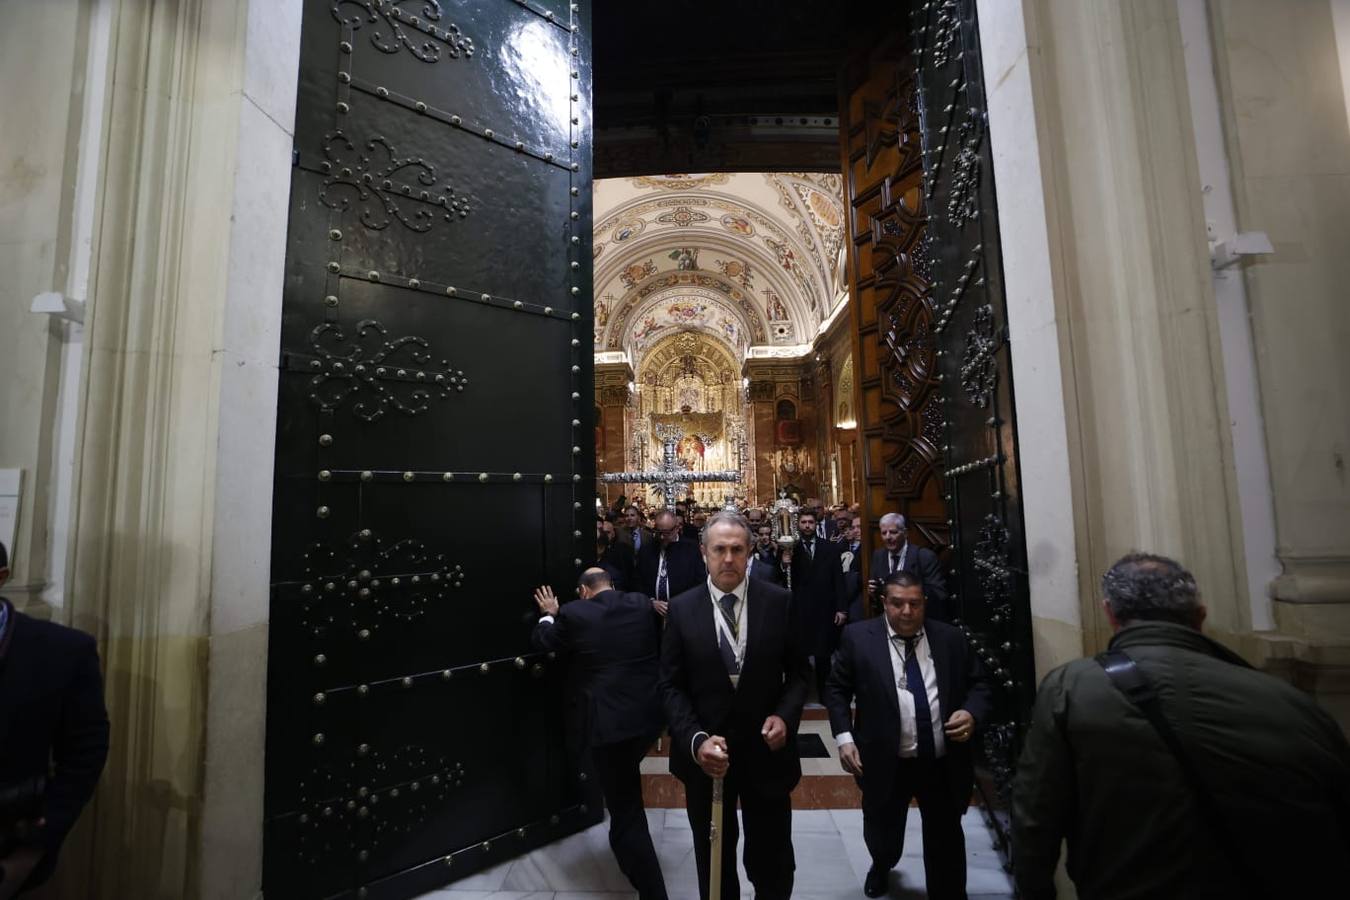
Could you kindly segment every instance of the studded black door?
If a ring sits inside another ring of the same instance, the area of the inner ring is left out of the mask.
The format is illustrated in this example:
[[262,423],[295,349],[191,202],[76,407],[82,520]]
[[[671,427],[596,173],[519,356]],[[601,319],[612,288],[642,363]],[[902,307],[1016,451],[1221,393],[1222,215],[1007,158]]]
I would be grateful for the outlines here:
[[951,541],[947,556],[950,589],[960,616],[958,623],[995,678],[996,719],[983,729],[983,753],[977,784],[1004,852],[1008,852],[1008,797],[1012,772],[1035,691],[1024,529],[1006,307],[975,0],[930,0],[916,6],[912,15],[917,109],[923,161],[923,195],[927,232],[924,239],[939,397],[945,425],[942,471]]
[[281,344],[273,528],[266,785],[265,891],[270,898],[409,897],[596,822],[601,812],[569,746],[558,666],[527,647],[536,584],[568,591],[592,542],[593,497],[588,9],[557,0],[342,0],[305,0]]

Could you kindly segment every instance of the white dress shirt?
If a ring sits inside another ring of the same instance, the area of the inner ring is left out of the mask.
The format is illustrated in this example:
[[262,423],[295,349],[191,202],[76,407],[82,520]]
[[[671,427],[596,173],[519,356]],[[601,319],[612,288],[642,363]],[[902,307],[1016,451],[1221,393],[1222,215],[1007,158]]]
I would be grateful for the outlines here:
[[[896,633],[884,618],[886,628],[893,679],[892,683],[896,691],[899,704],[901,724],[899,745],[901,757],[917,757],[918,751],[914,696],[908,689],[899,687],[905,668],[905,645],[903,639],[896,639]],[[935,757],[942,757],[945,752],[945,738],[935,670],[926,635],[921,631],[915,644],[915,652],[924,681],[934,736]],[[845,731],[835,737],[839,747],[855,742],[851,732]]]
[[[747,612],[747,599],[748,577],[744,578],[732,591],[726,592],[717,587],[709,575],[707,582],[711,600],[711,614],[713,618],[713,632],[716,639],[720,640],[721,629],[725,622],[720,604],[721,598],[729,593],[735,595],[734,616],[738,623],[736,643],[736,654],[743,668],[745,649],[748,645],[749,619]],[[694,746],[700,736],[709,736],[706,731],[699,731],[692,736],[690,746],[691,756],[695,757]]]
[[898,553],[888,551],[888,559],[889,573],[893,574],[894,572],[903,570],[907,556],[908,546],[907,540]]

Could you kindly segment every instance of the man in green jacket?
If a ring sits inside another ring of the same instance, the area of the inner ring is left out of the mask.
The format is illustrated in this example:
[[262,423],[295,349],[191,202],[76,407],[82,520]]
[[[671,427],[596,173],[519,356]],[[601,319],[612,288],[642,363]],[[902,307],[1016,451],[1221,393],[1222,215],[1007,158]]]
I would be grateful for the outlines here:
[[1205,614],[1193,576],[1172,559],[1134,553],[1118,561],[1103,577],[1105,611],[1115,632],[1109,649],[1127,654],[1157,693],[1161,712],[1213,799],[1214,815],[1204,813],[1173,752],[1143,712],[1117,688],[1096,659],[1077,660],[1052,671],[1041,684],[1012,792],[1014,874],[1023,899],[1054,898],[1053,879],[1062,841],[1068,841],[1067,870],[1081,898],[1306,897],[1343,896],[1350,882],[1350,748],[1339,726],[1304,693],[1247,665],[1240,657],[1200,633]]

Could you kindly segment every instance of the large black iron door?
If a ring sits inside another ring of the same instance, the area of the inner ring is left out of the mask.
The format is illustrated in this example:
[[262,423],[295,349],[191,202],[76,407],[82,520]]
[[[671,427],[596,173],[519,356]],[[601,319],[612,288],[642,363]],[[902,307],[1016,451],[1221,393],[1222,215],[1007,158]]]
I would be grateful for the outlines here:
[[304,14],[283,320],[274,508],[267,748],[265,889],[269,897],[408,897],[595,823],[601,809],[564,740],[561,676],[553,660],[528,652],[534,586],[568,588],[594,545],[588,9],[555,0],[464,0],[458,3],[306,0]]
[[945,434],[944,453],[945,494],[951,537],[949,581],[962,630],[994,676],[997,711],[995,722],[985,727],[978,785],[1005,853],[1008,847],[1008,798],[1011,776],[1035,690],[1021,488],[1000,243],[974,0],[927,0],[912,13],[923,158],[930,282]]

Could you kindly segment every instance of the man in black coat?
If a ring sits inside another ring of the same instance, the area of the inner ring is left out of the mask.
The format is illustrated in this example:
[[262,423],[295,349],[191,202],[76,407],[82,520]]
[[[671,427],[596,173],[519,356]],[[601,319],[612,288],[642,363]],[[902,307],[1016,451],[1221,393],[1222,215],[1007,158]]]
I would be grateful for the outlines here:
[[906,571],[918,578],[923,586],[927,604],[927,619],[950,622],[955,612],[948,607],[948,593],[939,558],[932,550],[908,543],[905,517],[897,513],[882,515],[879,525],[883,546],[874,550],[871,558],[870,577],[875,582],[883,581],[893,571]]
[[706,900],[709,888],[712,778],[724,777],[723,866],[719,876],[723,898],[740,897],[735,854],[739,831],[735,810],[739,801],[747,837],[744,862],[756,896],[765,900],[786,900],[792,893],[795,866],[791,835],[791,792],[802,776],[796,735],[808,688],[808,673],[787,591],[745,574],[751,540],[747,521],[737,513],[722,510],[711,518],[703,536],[703,552],[710,575],[704,584],[677,596],[671,603],[662,646],[660,683],[672,739],[670,771],[684,782],[702,896]]
[[580,692],[587,739],[610,819],[609,842],[621,870],[637,890],[640,900],[665,900],[668,894],[650,834],[642,798],[640,764],[665,724],[657,687],[660,622],[652,611],[650,599],[642,594],[616,591],[606,570],[590,567],[581,576],[578,601],[561,608],[550,587],[540,587],[534,595],[542,615],[531,637],[537,649],[571,654]]
[[779,586],[784,586],[785,579],[776,542],[773,537],[771,526],[762,524],[754,528],[757,539],[747,565],[747,575],[752,578],[758,578]]
[[973,785],[972,736],[990,715],[992,700],[984,669],[958,629],[926,618],[923,588],[916,576],[902,570],[885,578],[883,615],[848,626],[844,631],[827,686],[826,702],[843,769],[856,776],[863,795],[864,839],[873,863],[863,885],[866,897],[880,897],[888,891],[889,873],[901,857],[910,800],[917,798],[922,820],[923,850],[928,897],[965,898],[966,862],[961,817],[969,806]]
[[637,558],[637,580],[635,589],[654,599],[659,613],[664,615],[671,598],[699,584],[707,575],[696,541],[681,540],[679,520],[671,510],[662,510],[655,518],[655,539],[645,543]]
[[633,590],[636,580],[636,566],[634,554],[631,548],[618,540],[614,523],[609,518],[598,518],[597,523],[597,553],[596,566],[609,572],[613,587],[618,590],[625,591]]
[[823,703],[825,681],[829,673],[830,657],[837,642],[837,632],[847,619],[848,599],[845,586],[840,545],[820,538],[816,533],[817,517],[813,512],[803,508],[798,514],[799,542],[790,552],[791,587],[802,632],[802,644],[805,651],[813,659],[818,700]]
[[842,560],[843,564],[845,593],[848,599],[848,622],[861,621],[865,616],[866,611],[864,602],[862,580],[861,542],[860,519],[854,516],[849,522],[842,547]]
[[[85,633],[24,615],[0,596],[0,792],[32,784],[40,797],[34,816],[20,823],[13,832],[0,831],[0,898],[8,898],[21,887],[28,889],[44,883],[53,872],[61,845],[93,792],[108,756],[109,724],[104,702],[98,654],[94,639]],[[10,575],[6,549],[0,544],[0,587]]]

